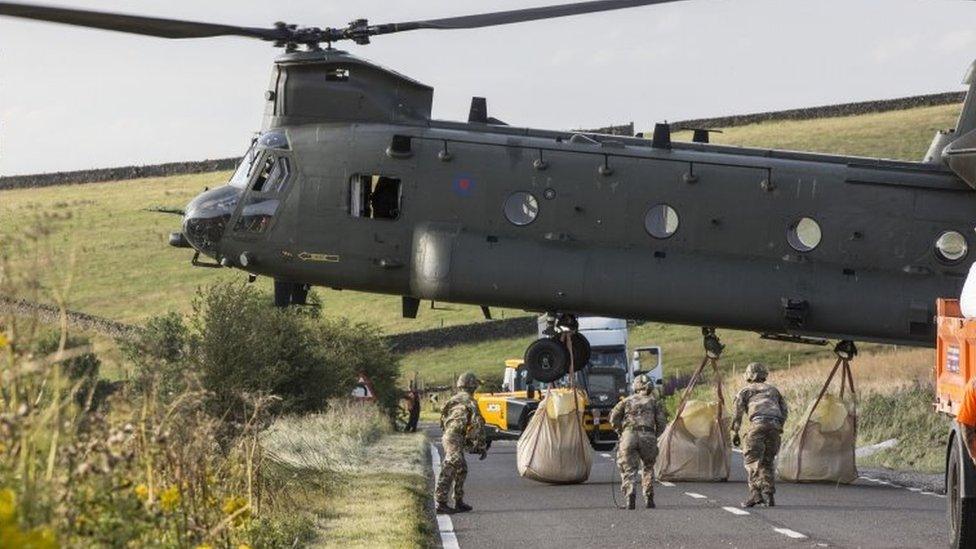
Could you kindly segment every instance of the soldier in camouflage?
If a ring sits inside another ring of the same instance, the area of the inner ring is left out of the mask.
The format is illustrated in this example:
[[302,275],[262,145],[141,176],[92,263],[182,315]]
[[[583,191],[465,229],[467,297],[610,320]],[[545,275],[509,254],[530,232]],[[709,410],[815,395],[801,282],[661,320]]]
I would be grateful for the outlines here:
[[787,406],[779,390],[766,382],[768,371],[761,363],[750,363],[746,370],[747,385],[741,389],[734,401],[733,442],[738,447],[743,441],[738,437],[744,414],[750,425],[742,446],[745,465],[748,475],[749,499],[742,503],[743,508],[763,504],[771,507],[775,505],[774,497],[775,489],[774,479],[775,459],[780,447],[783,426],[788,416]]
[[[437,480],[435,490],[436,511],[439,515],[471,511],[472,507],[463,501],[464,492],[463,487],[467,472],[467,465],[464,455],[465,450],[479,454],[482,461],[487,455],[484,421],[479,412],[473,395],[480,383],[473,373],[469,372],[459,376],[457,383],[458,392],[445,403],[441,411],[442,443],[444,454],[441,471]],[[448,505],[448,496],[453,496],[454,508]]]
[[636,494],[639,479],[642,486],[647,508],[655,508],[653,488],[654,466],[658,453],[657,438],[664,430],[667,424],[666,412],[663,406],[652,394],[653,386],[645,376],[639,376],[633,381],[634,394],[618,403],[610,413],[610,422],[619,435],[617,454],[617,461],[621,476],[621,489],[627,498],[627,508],[633,510],[636,506]]

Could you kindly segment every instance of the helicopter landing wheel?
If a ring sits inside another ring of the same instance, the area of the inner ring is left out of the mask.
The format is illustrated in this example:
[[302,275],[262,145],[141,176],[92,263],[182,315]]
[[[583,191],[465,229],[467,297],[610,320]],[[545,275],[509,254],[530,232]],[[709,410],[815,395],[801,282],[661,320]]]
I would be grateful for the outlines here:
[[589,342],[583,335],[576,332],[571,335],[571,344],[573,356],[573,365],[577,371],[581,370],[588,365],[591,357],[591,347]]
[[570,358],[569,351],[563,343],[554,338],[542,338],[532,343],[525,352],[524,363],[532,379],[545,383],[555,382],[568,372]]

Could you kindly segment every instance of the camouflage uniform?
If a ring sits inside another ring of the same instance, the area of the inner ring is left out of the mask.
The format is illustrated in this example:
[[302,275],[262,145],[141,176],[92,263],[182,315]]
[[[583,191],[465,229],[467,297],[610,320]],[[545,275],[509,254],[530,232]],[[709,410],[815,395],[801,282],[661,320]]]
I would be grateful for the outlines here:
[[654,466],[658,453],[657,438],[664,430],[667,424],[666,410],[651,393],[652,386],[644,382],[635,381],[635,394],[619,402],[610,413],[610,423],[620,435],[617,451],[617,460],[621,477],[621,489],[629,499],[636,492],[639,476],[646,502],[653,505],[653,494]]
[[[454,502],[462,502],[464,494],[463,486],[467,473],[467,465],[464,455],[465,450],[475,453],[483,453],[486,448],[484,421],[477,408],[477,403],[471,395],[464,391],[460,391],[445,403],[441,413],[442,441],[444,452],[441,471],[435,487],[435,501],[441,505],[446,505],[451,494]],[[450,493],[453,485],[453,494]]]
[[745,414],[749,424],[749,429],[746,434],[742,445],[745,467],[747,471],[750,497],[749,503],[772,503],[772,496],[775,492],[774,476],[775,468],[775,459],[780,447],[783,426],[788,415],[787,406],[781,394],[777,388],[765,382],[766,376],[765,368],[757,364],[750,364],[747,373],[748,384],[740,390],[734,401],[734,417],[732,429],[737,435]]

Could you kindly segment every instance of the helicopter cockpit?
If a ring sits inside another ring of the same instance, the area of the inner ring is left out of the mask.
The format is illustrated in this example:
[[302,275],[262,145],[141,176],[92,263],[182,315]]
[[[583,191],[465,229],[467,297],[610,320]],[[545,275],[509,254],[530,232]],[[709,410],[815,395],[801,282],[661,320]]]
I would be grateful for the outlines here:
[[258,137],[243,157],[227,185],[206,191],[190,202],[185,211],[183,233],[188,243],[198,251],[211,257],[217,258],[219,241],[224,235],[240,205],[240,213],[232,230],[243,235],[256,235],[264,233],[270,228],[281,202],[281,197],[291,180],[293,171],[290,159],[282,153],[290,149],[285,131],[269,131]]

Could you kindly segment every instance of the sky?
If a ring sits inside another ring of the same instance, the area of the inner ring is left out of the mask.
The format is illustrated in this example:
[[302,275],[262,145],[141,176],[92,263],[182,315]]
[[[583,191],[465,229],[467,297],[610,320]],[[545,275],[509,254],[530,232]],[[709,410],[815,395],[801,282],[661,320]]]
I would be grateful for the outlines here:
[[[411,32],[375,38],[369,47],[346,43],[341,47],[433,86],[435,118],[465,120],[471,96],[487,96],[490,115],[514,125],[557,130],[633,122],[640,128],[652,127],[655,122],[756,112],[959,90],[967,68],[976,55],[976,3],[969,0],[689,0],[677,3],[476,30]],[[223,38],[177,41],[0,18],[0,176],[235,156],[241,153],[260,124],[272,62],[281,52],[258,40]],[[362,16],[374,23],[399,22],[554,4],[566,0],[365,0],[347,1],[275,0],[212,0],[169,2],[154,0],[42,0],[62,5],[162,17],[264,27],[280,20],[311,26],[340,26]]]

